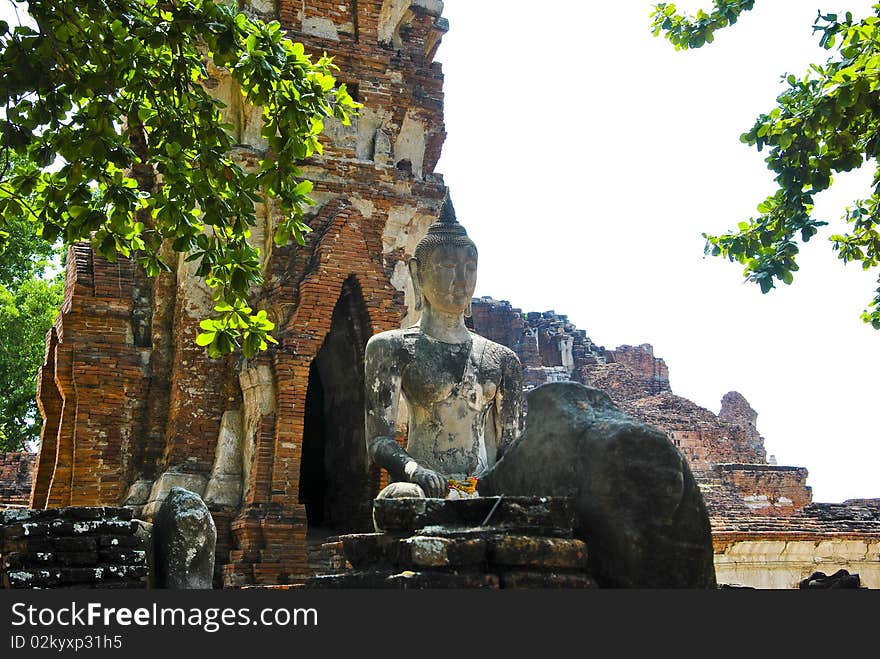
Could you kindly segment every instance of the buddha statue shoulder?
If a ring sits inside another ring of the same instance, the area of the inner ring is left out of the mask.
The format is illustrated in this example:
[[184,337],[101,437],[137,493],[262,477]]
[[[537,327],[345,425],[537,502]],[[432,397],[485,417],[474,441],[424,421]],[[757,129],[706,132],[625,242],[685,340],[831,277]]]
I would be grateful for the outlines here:
[[[465,325],[476,283],[477,248],[462,226],[456,221],[448,200],[441,219],[433,224],[417,246],[409,266],[414,288],[416,309],[421,311],[420,321],[413,327],[376,334],[368,341],[365,357],[365,422],[367,450],[372,463],[388,471],[391,483],[379,496],[445,497],[451,483],[477,479],[491,468],[520,433],[522,402],[522,369],[518,357],[511,349],[471,332]],[[407,403],[408,418],[406,444],[402,447],[394,437],[401,395]]]

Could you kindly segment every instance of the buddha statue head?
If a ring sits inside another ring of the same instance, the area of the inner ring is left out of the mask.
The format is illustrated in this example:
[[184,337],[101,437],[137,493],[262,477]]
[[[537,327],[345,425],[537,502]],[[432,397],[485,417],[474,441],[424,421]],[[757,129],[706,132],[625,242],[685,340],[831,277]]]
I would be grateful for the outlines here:
[[473,241],[469,238],[465,229],[457,220],[449,196],[447,196],[440,218],[430,226],[426,234],[418,243],[409,267],[414,289],[415,309],[423,312],[427,306],[433,311],[445,314],[463,314],[470,317],[472,297],[476,286],[477,249]]

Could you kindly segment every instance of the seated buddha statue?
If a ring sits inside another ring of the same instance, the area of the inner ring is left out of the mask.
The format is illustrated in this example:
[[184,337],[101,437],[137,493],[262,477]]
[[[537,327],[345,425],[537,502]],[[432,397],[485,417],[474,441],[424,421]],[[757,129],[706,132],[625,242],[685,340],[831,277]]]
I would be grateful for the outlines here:
[[[529,423],[520,435],[522,370],[516,353],[468,330],[465,324],[476,282],[477,250],[448,205],[417,246],[409,264],[420,321],[413,327],[379,333],[368,341],[365,358],[365,428],[368,455],[373,464],[388,470],[390,483],[378,497],[454,497],[456,483],[475,478],[480,496],[564,497],[570,499],[575,515],[574,534],[589,543],[590,572],[602,587],[716,587],[711,528],[703,497],[684,457],[663,432],[622,413],[607,394],[575,382],[555,382],[538,387],[529,394]],[[408,406],[408,430],[404,446],[395,440],[400,397]]]
[[[426,235],[418,244],[408,265],[414,288],[416,310],[421,312],[420,320],[412,327],[375,334],[367,343],[365,357],[365,420],[367,451],[372,463],[388,471],[390,483],[378,497],[445,497],[460,483],[475,483],[497,462],[520,432],[522,403],[522,367],[516,354],[508,348],[476,334],[465,326],[476,284],[477,248],[455,216],[448,199],[440,219],[429,227]],[[408,420],[405,447],[395,440],[400,396],[407,402]]]

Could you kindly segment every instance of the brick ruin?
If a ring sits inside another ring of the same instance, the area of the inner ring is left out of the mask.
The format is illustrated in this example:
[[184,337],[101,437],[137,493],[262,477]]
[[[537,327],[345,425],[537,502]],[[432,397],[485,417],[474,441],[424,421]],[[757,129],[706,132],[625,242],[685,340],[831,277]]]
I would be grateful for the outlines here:
[[29,507],[34,475],[34,470],[37,455],[25,452],[11,452],[9,453],[0,453],[0,510],[8,508]]
[[[325,153],[304,163],[303,173],[315,183],[306,246],[276,248],[271,241],[277,208],[267,199],[252,237],[261,248],[265,284],[252,292],[252,307],[268,311],[280,344],[250,361],[238,355],[211,361],[195,343],[199,320],[210,313],[211,297],[190,264],[178,259],[173,272],[151,280],[126,258],[110,264],[82,243],[68,253],[64,305],[47,339],[46,361],[39,380],[38,403],[45,420],[39,457],[3,460],[0,483],[21,482],[24,462],[33,466],[33,487],[27,502],[18,487],[12,497],[0,490],[0,501],[39,509],[75,506],[122,506],[149,520],[172,486],[180,485],[201,494],[212,511],[218,532],[216,585],[284,584],[313,573],[315,548],[328,536],[371,529],[369,501],[380,486],[381,474],[367,472],[362,423],[363,349],[371,334],[409,324],[412,292],[405,264],[428,225],[438,217],[447,190],[435,168],[444,139],[442,73],[433,56],[447,27],[440,0],[252,1],[249,12],[276,19],[311,53],[327,52],[341,69],[339,77],[365,106],[349,128],[330,121],[322,138]],[[505,302],[484,298],[475,300],[471,324],[480,333],[514,349],[522,360],[527,390],[546,382],[571,379],[607,391],[623,410],[666,431],[689,461],[700,481],[716,533],[716,564],[734,566],[718,575],[721,583],[737,580],[764,555],[750,543],[805,542],[812,550],[793,545],[807,566],[831,533],[853,546],[822,554],[832,558],[859,556],[876,563],[880,537],[880,515],[872,500],[829,510],[811,502],[806,469],[768,465],[754,410],[736,391],[726,395],[718,415],[672,393],[667,366],[647,344],[606,349],[555,312],[524,313]],[[246,107],[224,71],[214,71],[210,89],[227,104],[227,119],[238,132],[237,158],[245,167],[254,163],[262,147],[258,110]],[[857,559],[847,560],[871,587],[880,587],[880,573],[870,578]],[[786,554],[769,548],[766,556]]]
[[61,588],[144,589],[148,582],[148,545],[145,525],[132,517],[132,509],[107,507],[70,507],[60,509],[28,510],[18,509],[0,510],[0,589]]
[[[252,307],[267,310],[280,345],[250,361],[237,356],[211,361],[195,343],[199,320],[211,314],[211,296],[190,265],[179,259],[173,272],[150,281],[130,260],[108,263],[83,243],[69,249],[63,307],[47,339],[47,357],[39,382],[38,403],[46,421],[31,502],[34,508],[125,504],[148,520],[173,485],[182,485],[205,497],[218,526],[218,584],[277,583],[308,573],[307,530],[356,531],[370,525],[369,500],[381,481],[378,473],[367,474],[362,417],[363,348],[371,334],[400,326],[411,294],[405,264],[428,225],[438,217],[447,190],[434,170],[444,139],[442,71],[432,58],[448,25],[436,0],[307,0],[279,3],[253,2],[249,11],[279,21],[310,53],[331,55],[341,70],[339,77],[365,106],[349,127],[330,121],[322,139],[324,153],[305,162],[301,170],[315,185],[306,246],[274,247],[272,238],[277,211],[270,199],[258,209],[262,222],[251,233],[261,250],[265,282],[251,297]],[[261,151],[260,110],[243,106],[240,94],[224,71],[214,71],[209,87],[226,105],[226,118],[238,131],[237,159],[247,168]]]
[[518,354],[523,364],[526,390],[547,382],[570,380],[606,391],[620,408],[634,417],[662,429],[689,461],[692,470],[707,485],[723,481],[729,484],[756,514],[773,514],[801,508],[811,501],[810,487],[806,486],[807,469],[780,467],[767,464],[764,441],[756,429],[757,414],[739,392],[729,392],[723,398],[717,415],[685,398],[675,395],[671,388],[668,367],[663,359],[656,357],[650,343],[637,346],[623,345],[611,350],[599,345],[565,316],[552,311],[524,313],[507,302],[485,297],[474,300],[470,324],[475,331],[508,346]]
[[526,389],[551,381],[571,380],[606,391],[623,411],[666,432],[688,461],[706,500],[712,527],[718,583],[738,583],[773,588],[791,588],[815,570],[830,574],[841,568],[860,574],[862,583],[872,588],[880,588],[880,499],[853,500],[838,504],[813,503],[807,468],[768,464],[763,440],[756,427],[757,414],[738,391],[724,394],[718,415],[672,392],[668,367],[649,344],[608,349],[598,345],[564,316],[553,311],[524,313],[507,302],[485,297],[473,301],[472,326],[474,330],[515,350],[523,363]]
[[861,584],[873,589],[880,588],[880,499],[847,500],[841,503],[811,503],[785,516],[755,515],[728,491],[719,497],[717,492],[707,495],[703,489],[711,519],[716,573],[720,583],[743,584],[763,588],[785,589],[796,587],[799,581],[817,571],[830,575],[842,568],[860,576]]

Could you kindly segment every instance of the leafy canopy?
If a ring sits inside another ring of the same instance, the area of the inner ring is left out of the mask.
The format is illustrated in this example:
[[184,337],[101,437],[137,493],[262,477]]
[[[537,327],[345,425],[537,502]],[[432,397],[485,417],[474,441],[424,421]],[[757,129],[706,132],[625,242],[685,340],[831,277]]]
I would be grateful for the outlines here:
[[46,333],[51,326],[63,296],[63,282],[60,273],[56,277],[45,279],[36,275],[26,278],[12,288],[0,282],[0,345],[4,346],[0,354],[0,389],[3,393],[0,397],[0,452],[21,450],[28,441],[35,441],[39,439],[42,420],[36,405],[37,373],[44,359]]
[[45,354],[45,340],[63,296],[63,278],[58,266],[61,259],[60,249],[46,242],[36,235],[36,225],[22,216],[8,223],[9,247],[0,254],[0,347],[0,431],[0,452],[21,450],[25,444],[39,439],[42,421],[36,405],[37,375]]
[[[301,45],[286,39],[279,23],[255,20],[219,0],[30,0],[27,6],[33,26],[0,24],[0,145],[8,165],[0,170],[0,239],[8,245],[10,226],[25,217],[49,245],[59,238],[68,244],[87,238],[104,258],[133,257],[151,277],[171,269],[162,256],[169,248],[198,263],[197,272],[214,291],[217,316],[203,321],[198,341],[215,357],[241,348],[248,357],[267,346],[273,326],[262,313],[253,313],[247,302],[248,290],[261,282],[259,250],[246,241],[256,221],[255,204],[271,198],[283,214],[273,235],[277,245],[304,240],[303,210],[313,185],[302,177],[295,163],[321,150],[318,139],[326,116],[346,122],[357,106],[342,85],[337,88],[332,60],[325,56],[313,63]],[[233,160],[233,126],[223,123],[220,101],[208,94],[209,64],[227,70],[248,103],[264,108],[262,135],[269,145],[255,171],[246,171]]]
[[654,7],[652,29],[655,36],[662,34],[679,50],[700,47],[707,43],[713,43],[715,31],[736,23],[741,13],[753,9],[754,0],[716,0],[710,14],[700,9],[695,16],[688,16],[678,13],[675,4],[660,3]]
[[[844,213],[848,232],[829,236],[833,249],[844,262],[860,262],[864,270],[876,270],[880,264],[880,173],[876,159],[880,149],[880,4],[875,4],[873,14],[857,21],[849,11],[843,16],[819,13],[812,29],[820,34],[820,45],[832,53],[824,64],[813,64],[804,76],[785,75],[785,88],[771,112],[759,116],[752,128],[740,137],[743,142],[768,152],[765,162],[775,175],[777,190],[757,206],[758,216],[739,223],[737,230],[719,235],[705,235],[707,254],[726,257],[745,266],[744,275],[767,294],[778,280],[790,285],[798,268],[796,261],[800,243],[807,243],[826,222],[813,217],[814,195],[831,187],[835,173],[850,171],[871,160],[875,173],[869,196],[855,201]],[[716,0],[711,14],[679,15],[674,4],[657,4],[653,12],[654,35],[662,34],[679,49],[697,48],[711,41],[714,31],[734,23],[742,12],[752,9],[754,1]],[[861,318],[880,330],[880,286]]]

